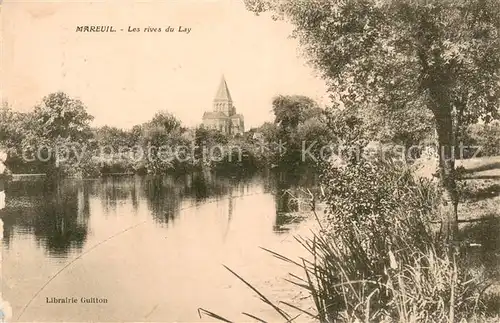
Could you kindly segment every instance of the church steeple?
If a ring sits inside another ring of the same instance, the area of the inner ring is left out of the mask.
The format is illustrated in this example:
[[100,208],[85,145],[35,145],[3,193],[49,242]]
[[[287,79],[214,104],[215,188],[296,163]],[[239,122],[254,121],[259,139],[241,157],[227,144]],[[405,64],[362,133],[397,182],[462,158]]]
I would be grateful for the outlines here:
[[217,130],[228,135],[242,135],[244,132],[244,119],[242,114],[236,114],[236,109],[233,104],[232,98],[226,81],[224,75],[222,75],[218,89],[213,100],[213,112],[205,112],[203,116],[203,126],[209,129]]
[[224,75],[222,75],[219,87],[216,95],[214,100],[217,101],[228,101],[232,102],[232,100]]
[[214,101],[214,112],[221,112],[229,116],[235,114],[233,103],[224,75],[222,76],[219,87],[215,96]]

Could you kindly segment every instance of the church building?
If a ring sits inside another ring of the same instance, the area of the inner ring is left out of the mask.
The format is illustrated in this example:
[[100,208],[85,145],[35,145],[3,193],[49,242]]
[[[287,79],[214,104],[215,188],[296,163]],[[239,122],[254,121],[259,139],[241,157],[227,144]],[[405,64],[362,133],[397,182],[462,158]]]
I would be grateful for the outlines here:
[[215,129],[229,135],[244,134],[244,120],[243,115],[237,114],[224,76],[223,75],[217,92],[213,101],[213,110],[209,112],[205,112],[203,116],[203,127],[210,129]]

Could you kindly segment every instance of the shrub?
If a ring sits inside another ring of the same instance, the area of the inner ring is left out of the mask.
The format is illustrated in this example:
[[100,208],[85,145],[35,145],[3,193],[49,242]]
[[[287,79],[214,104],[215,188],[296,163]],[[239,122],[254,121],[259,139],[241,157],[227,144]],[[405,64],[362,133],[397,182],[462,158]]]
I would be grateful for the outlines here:
[[410,248],[424,250],[433,240],[429,222],[434,215],[439,197],[438,187],[428,179],[415,179],[409,167],[402,162],[388,162],[376,159],[362,159],[358,161],[352,161],[342,167],[329,166],[323,173],[322,180],[325,190],[324,198],[327,205],[327,219],[332,231],[343,240],[352,243],[359,243],[358,247],[368,251],[369,262],[379,262],[386,257],[390,248]]

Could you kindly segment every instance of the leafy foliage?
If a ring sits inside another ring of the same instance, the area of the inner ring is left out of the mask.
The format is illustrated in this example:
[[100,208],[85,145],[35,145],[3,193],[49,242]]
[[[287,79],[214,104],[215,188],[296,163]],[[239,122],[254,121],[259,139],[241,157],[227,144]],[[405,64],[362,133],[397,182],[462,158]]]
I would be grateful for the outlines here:
[[80,142],[89,139],[90,122],[94,119],[91,115],[87,113],[86,108],[83,103],[79,100],[71,98],[66,94],[62,92],[59,92],[50,94],[42,99],[42,103],[36,106],[33,113],[33,116],[38,127],[35,129],[38,135],[47,140],[53,140],[59,138],[68,139],[76,142]]
[[[398,131],[393,133],[407,144],[420,139],[426,128],[418,126],[419,120],[426,121],[432,116],[437,137],[440,162],[440,178],[451,207],[447,212],[443,212],[443,223],[448,232],[447,240],[453,240],[458,230],[456,215],[458,199],[454,158],[454,149],[466,126],[482,120],[487,123],[499,117],[498,105],[500,97],[500,16],[498,0],[418,1],[413,0],[391,1],[368,0],[286,1],[246,0],[247,8],[258,13],[269,10],[275,13],[277,18],[286,19],[295,26],[293,35],[298,38],[313,65],[320,71],[328,82],[331,90],[345,107],[359,111],[365,120],[375,116],[380,120],[388,120],[394,116],[402,116],[401,112],[407,112],[415,122],[410,123],[414,130],[409,133]],[[374,122],[378,129],[382,121]]]
[[[2,141],[10,150],[9,157],[6,163],[14,170],[24,172],[43,172],[51,174],[71,174],[75,172],[74,164],[77,158],[75,152],[70,148],[76,146],[83,147],[92,136],[89,124],[94,118],[86,112],[86,108],[80,100],[73,99],[63,92],[48,94],[39,104],[35,106],[34,111],[27,113],[12,112],[7,107],[2,110],[6,118],[1,121],[8,123],[3,128],[6,134]],[[25,157],[33,155],[37,154],[43,158],[33,158],[32,162],[27,162]],[[64,158],[64,166],[60,163]]]
[[185,135],[186,129],[182,128],[180,121],[171,114],[167,112],[158,112],[150,121],[142,125],[141,143],[145,156],[144,160],[147,171],[154,174],[163,174],[169,171],[184,167],[187,162],[185,151],[180,151],[178,147],[184,147],[189,145],[189,140]]
[[[331,132],[328,127],[325,112],[319,105],[309,97],[298,95],[291,96],[277,96],[273,101],[273,110],[275,117],[274,124],[267,123],[262,126],[260,131],[264,134],[264,142],[268,144],[271,155],[271,160],[283,170],[293,172],[302,173],[307,169],[315,169],[318,156],[318,152],[321,148],[330,144],[331,137],[330,136]],[[305,154],[306,149],[308,153]]]

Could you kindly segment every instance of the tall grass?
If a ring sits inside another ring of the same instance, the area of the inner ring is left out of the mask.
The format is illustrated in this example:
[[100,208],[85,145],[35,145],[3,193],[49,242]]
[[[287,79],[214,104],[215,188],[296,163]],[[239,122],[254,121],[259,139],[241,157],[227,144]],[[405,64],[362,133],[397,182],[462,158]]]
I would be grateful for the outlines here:
[[[430,227],[430,220],[436,216],[439,191],[433,182],[415,179],[405,165],[375,161],[367,161],[349,165],[343,169],[333,168],[325,172],[322,180],[324,186],[322,199],[327,205],[325,215],[319,215],[313,208],[313,212],[322,229],[307,238],[296,237],[297,242],[307,251],[307,257],[295,260],[268,250],[273,256],[302,268],[303,276],[291,275],[288,281],[300,288],[306,290],[314,305],[314,310],[304,309],[282,300],[279,307],[261,294],[249,283],[232,271],[234,275],[259,294],[263,301],[274,308],[286,322],[303,320],[305,315],[318,322],[443,322],[482,321],[491,311],[491,302],[484,296],[488,285],[481,274],[468,269],[459,255],[450,255]],[[301,316],[294,318],[284,308],[300,312]],[[206,311],[205,314],[218,318],[214,313]],[[252,316],[259,321],[266,320]]]
[[279,258],[303,267],[304,277],[295,277],[290,282],[307,290],[315,305],[315,314],[309,313],[312,319],[323,322],[450,322],[478,317],[487,310],[482,294],[488,285],[480,276],[461,269],[457,261],[441,256],[432,246],[424,252],[404,249],[394,252],[389,250],[387,256],[389,263],[378,272],[366,264],[367,255],[361,250],[356,250],[361,254],[353,255],[350,247],[341,247],[332,239],[317,233],[311,238],[296,238],[308,252],[311,257],[307,260],[303,259],[301,263],[274,253]]

